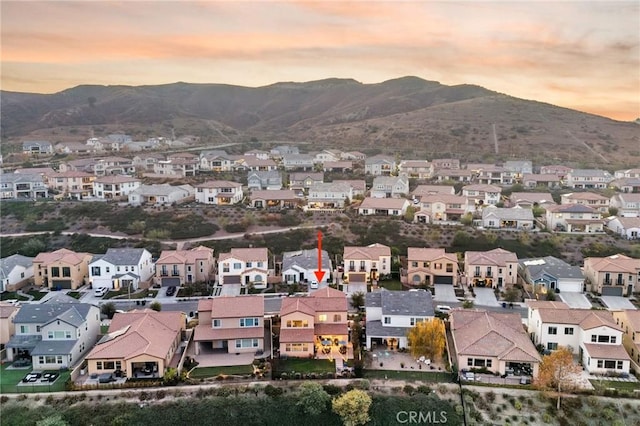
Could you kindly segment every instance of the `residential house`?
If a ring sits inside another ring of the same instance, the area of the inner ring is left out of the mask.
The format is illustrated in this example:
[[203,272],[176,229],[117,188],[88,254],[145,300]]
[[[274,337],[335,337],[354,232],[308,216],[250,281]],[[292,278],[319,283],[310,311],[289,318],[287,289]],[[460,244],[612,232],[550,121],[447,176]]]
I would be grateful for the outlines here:
[[8,360],[12,361],[22,358],[31,359],[34,370],[70,368],[82,360],[83,356],[91,349],[96,342],[100,331],[100,308],[90,304],[74,302],[62,303],[48,301],[44,303],[22,305],[14,319],[15,333],[6,345]]
[[621,179],[616,179],[610,182],[609,186],[618,190],[625,193],[640,193],[640,178],[619,178]]
[[88,253],[77,253],[67,249],[63,248],[52,252],[40,252],[33,260],[34,285],[41,287],[47,287],[50,289],[68,289],[75,290],[85,284],[89,279],[88,265],[93,256]]
[[549,206],[546,210],[546,219],[547,227],[553,231],[557,231],[573,233],[584,233],[603,232],[603,222],[601,214],[595,209],[588,206],[573,204],[571,205],[565,205]]
[[188,153],[180,153],[178,154],[173,154],[168,156],[166,160],[161,160],[154,164],[154,174],[163,176],[174,177],[182,177],[195,176],[199,168],[200,160],[196,155]]
[[583,272],[590,285],[590,290],[598,294],[609,296],[631,296],[636,290],[636,286],[640,278],[640,259],[632,258],[622,254],[617,254],[605,257],[589,257],[584,259],[584,267]]
[[312,172],[308,173],[300,172],[294,172],[289,174],[289,188],[297,193],[305,192],[309,190],[309,188],[315,184],[323,183],[324,179],[324,172]]
[[630,359],[622,344],[622,329],[615,321],[611,312],[603,310],[579,309],[571,309],[564,303],[544,301],[528,301],[528,332],[535,345],[541,345],[547,350],[551,351],[556,350],[560,347],[567,347],[578,356],[583,367],[590,374],[629,374]]
[[268,261],[268,248],[232,248],[229,253],[221,253],[219,256],[217,270],[219,285],[231,284],[252,285],[256,288],[266,288],[267,278],[269,274]]
[[407,335],[411,328],[421,322],[433,320],[435,315],[431,292],[422,289],[410,292],[402,291],[390,291],[383,288],[379,290],[367,293],[365,299],[366,321],[366,349],[370,350],[381,347],[392,349],[407,349],[409,345]]
[[617,325],[623,330],[622,342],[631,360],[630,364],[631,370],[637,374],[640,373],[640,310],[632,309],[624,309],[626,310],[614,311],[612,313]]
[[640,193],[619,193],[610,198],[610,206],[617,209],[617,215],[623,217],[640,217]]
[[338,184],[344,184],[351,187],[352,197],[364,197],[367,191],[366,184],[366,180],[335,180],[331,183]]
[[339,182],[331,182],[329,183],[316,183],[309,188],[309,193],[307,199],[309,209],[343,209],[345,206],[345,201],[353,199],[353,190],[350,184]]
[[508,160],[502,165],[506,170],[511,172],[516,180],[521,180],[525,174],[533,174],[533,169],[532,162],[529,160]]
[[227,172],[233,170],[236,161],[230,157],[224,150],[211,150],[209,151],[204,151],[200,153],[199,164],[199,170],[218,172]]
[[230,205],[239,203],[243,200],[244,196],[241,183],[226,181],[208,181],[195,186],[195,201],[199,203],[218,205]]
[[343,281],[347,283],[356,282],[369,282],[379,280],[381,276],[389,275],[391,272],[391,251],[390,247],[377,243],[366,246],[345,246],[343,255],[344,269]]
[[58,153],[67,154],[86,154],[93,153],[97,152],[94,146],[84,143],[80,142],[59,142],[54,147],[54,151]]
[[534,218],[532,210],[518,207],[508,208],[500,208],[493,206],[489,206],[482,211],[482,226],[486,228],[515,229],[526,230],[530,230],[534,228]]
[[93,183],[93,194],[96,198],[105,199],[118,199],[127,197],[141,186],[141,180],[133,176],[121,175],[106,175],[96,179]]
[[547,165],[545,166],[541,166],[540,171],[541,174],[553,174],[558,176],[563,181],[567,174],[573,170],[573,168],[562,165]]
[[82,199],[93,195],[94,183],[96,176],[90,173],[79,171],[69,171],[65,172],[55,173],[47,176],[48,188],[57,191],[67,197],[75,199]]
[[349,161],[328,161],[323,164],[322,169],[326,172],[339,172],[344,173],[354,170],[353,162]]
[[439,159],[433,159],[431,163],[434,171],[437,170],[447,169],[454,170],[461,168],[460,161],[459,159],[445,158]]
[[280,172],[275,170],[270,171],[252,171],[248,173],[247,182],[248,180],[248,189],[253,191],[254,190],[279,190],[283,188],[282,176]]
[[236,170],[261,171],[275,171],[278,167],[276,163],[273,159],[269,158],[261,158],[254,156],[249,155],[245,155],[245,156],[237,160],[235,166],[234,166]]
[[634,169],[630,169],[618,170],[614,172],[614,176],[616,179],[625,178],[640,178],[640,168],[632,168]]
[[314,157],[308,154],[284,154],[282,157],[282,164],[285,170],[314,170]]
[[476,175],[473,171],[465,169],[438,169],[433,172],[432,179],[438,182],[447,182],[445,183],[455,182],[470,183],[474,180]]
[[566,174],[566,186],[575,189],[603,189],[607,188],[608,184],[613,180],[613,176],[606,170],[594,169],[574,169]]
[[472,213],[475,209],[474,204],[468,200],[466,196],[462,196],[447,194],[422,195],[417,205],[421,210],[414,215],[414,221],[421,223],[431,223],[435,224],[445,222],[458,222],[466,213]]
[[182,341],[182,334],[185,329],[186,320],[184,312],[158,312],[149,310],[136,310],[124,313],[116,313],[110,323],[108,331],[100,340],[86,357],[88,374],[118,373],[127,378],[140,378],[145,377],[162,378],[169,367],[177,368],[180,355],[179,349]]
[[18,254],[13,254],[13,255],[0,259],[0,292],[11,291],[15,291],[23,287],[31,281],[32,281],[34,276],[33,265],[34,258],[28,257]]
[[147,250],[142,248],[109,248],[104,255],[96,255],[89,264],[89,274],[90,282],[93,288],[99,288],[104,287],[117,290],[130,288],[131,292],[140,288],[148,288],[155,271],[151,253]]
[[464,256],[465,274],[468,284],[479,287],[503,288],[506,286],[512,286],[517,283],[518,273],[518,259],[516,253],[500,248],[487,251],[466,251]]
[[561,179],[558,175],[554,174],[524,174],[521,179],[523,187],[529,189],[534,189],[538,187],[546,187],[556,189],[561,187]]
[[358,213],[361,215],[372,215],[395,216],[404,216],[410,203],[407,199],[401,198],[375,198],[367,197],[362,202],[358,208]]
[[47,198],[49,194],[43,178],[40,174],[14,173],[0,173],[0,199],[12,199],[31,200]]
[[373,180],[370,195],[373,198],[400,198],[409,194],[409,181],[406,174],[401,174],[398,176],[376,176]]
[[379,156],[370,157],[365,160],[365,173],[376,176],[389,176],[395,174],[397,166],[396,161],[392,158],[387,156],[377,155]]
[[607,224],[608,229],[621,236],[627,239],[634,240],[640,238],[640,217],[627,217],[617,216],[608,221]]
[[293,154],[299,154],[299,149],[297,146],[281,145],[271,149],[270,152],[272,158],[280,158],[284,156],[284,155]]
[[427,248],[407,247],[407,282],[412,285],[416,285],[425,284],[429,286],[436,284],[446,284],[453,285],[457,284],[459,271],[457,255],[454,253],[446,253],[444,248]]
[[249,196],[250,202],[252,207],[260,209],[264,208],[267,209],[274,209],[278,210],[287,209],[292,209],[298,207],[302,201],[302,198],[297,195],[293,190],[253,190]]
[[456,356],[455,364],[459,370],[485,369],[499,375],[505,375],[508,371],[516,371],[529,375],[535,379],[538,374],[540,364],[542,360],[540,355],[524,330],[520,314],[472,310],[455,309],[450,314],[449,320],[453,345],[452,351]]
[[364,161],[366,158],[366,154],[356,151],[351,151],[347,152],[343,152],[341,155],[341,159],[345,160],[358,161]]
[[146,153],[142,154],[138,154],[132,158],[132,163],[134,166],[136,171],[153,171],[155,164],[159,161],[164,159],[164,155],[157,153]]
[[[333,270],[331,260],[327,251],[322,249],[319,260],[318,250],[314,249],[292,251],[283,253],[282,268],[282,282],[287,284],[316,282],[325,284],[330,281]],[[322,271],[324,274],[322,280],[318,281],[315,271]],[[321,267],[319,270],[319,263]]]
[[399,174],[406,174],[409,178],[426,179],[430,179],[432,175],[433,171],[432,166],[430,162],[426,160],[402,160],[398,167]]
[[269,152],[262,150],[257,149],[253,149],[244,153],[244,157],[254,157],[258,159],[265,160],[270,158],[269,156]]
[[171,205],[188,201],[194,199],[195,189],[190,185],[184,185],[174,186],[167,184],[157,184],[153,185],[141,185],[136,189],[129,193],[128,200],[128,204],[133,206],[148,205]]
[[501,166],[492,165],[479,169],[476,179],[479,184],[492,185],[512,185],[517,182],[517,174]]
[[14,321],[19,309],[18,307],[13,304],[4,302],[0,302],[0,344],[4,348],[11,338],[15,333],[15,326]]
[[470,185],[462,186],[462,195],[473,201],[476,206],[480,207],[488,205],[495,205],[500,202],[501,188],[495,185],[477,184]]
[[555,201],[550,193],[538,192],[513,192],[509,198],[509,205],[512,207],[516,207],[527,208],[531,209],[536,206],[545,208],[551,205],[556,205]]
[[281,324],[279,340],[280,345],[279,350],[280,356],[299,357],[307,358],[315,356],[319,358],[336,359],[339,364],[353,357],[353,350],[350,342],[347,316],[348,312],[348,303],[346,295],[342,292],[327,286],[319,290],[311,292],[308,297],[291,297],[283,299],[280,311]]
[[198,324],[195,328],[194,337],[196,355],[209,353],[224,352],[231,354],[248,353],[259,354],[264,350],[264,338],[268,333],[264,326],[264,296],[249,295],[232,297],[225,296],[208,299],[201,299],[198,304]]
[[448,195],[455,195],[455,188],[451,185],[418,185],[411,193],[413,199],[419,199],[424,196],[441,194]]
[[32,155],[43,154],[53,154],[53,147],[51,143],[47,141],[23,141],[22,146],[22,150],[24,154]]
[[316,154],[314,158],[314,163],[324,164],[328,162],[336,162],[340,160],[342,152],[338,150],[327,149],[329,150],[324,150]]
[[568,205],[575,204],[588,206],[604,214],[608,214],[610,203],[610,198],[591,192],[573,192],[575,193],[561,194],[561,205]]
[[518,260],[518,274],[533,293],[545,293],[549,292],[572,293],[582,293],[584,288],[584,278],[581,268],[578,266],[571,265],[561,259],[551,256],[537,258],[527,258]]
[[173,286],[177,287],[196,282],[209,282],[215,279],[215,262],[213,249],[203,246],[199,246],[189,250],[163,250],[155,264],[155,280],[156,284],[166,287]]
[[45,186],[49,184],[48,180],[48,176],[56,175],[54,174],[58,173],[50,167],[32,167],[28,168],[18,168],[14,170],[14,173],[19,174],[38,175],[42,176]]
[[131,175],[135,174],[135,167],[132,160],[128,158],[111,156],[93,160],[89,165],[90,170],[98,176],[101,176],[117,174]]

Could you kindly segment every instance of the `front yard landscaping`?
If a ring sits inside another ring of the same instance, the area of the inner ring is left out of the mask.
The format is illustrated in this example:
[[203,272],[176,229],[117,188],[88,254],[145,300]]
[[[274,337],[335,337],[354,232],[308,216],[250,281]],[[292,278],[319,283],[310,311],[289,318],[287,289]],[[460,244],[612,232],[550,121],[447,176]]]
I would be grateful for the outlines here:
[[2,292],[4,293],[0,293],[0,300],[4,301],[5,300],[13,300],[24,301],[28,300],[28,298],[19,294],[16,292]]
[[388,290],[395,291],[399,291],[403,290],[403,287],[401,282],[397,280],[386,280],[382,281],[379,281],[378,284],[379,287],[382,287]]
[[82,297],[83,293],[78,291],[71,291],[67,292],[67,295],[76,299],[80,299]]
[[40,300],[48,293],[37,290],[34,289],[27,292],[27,294],[32,295],[35,301]]

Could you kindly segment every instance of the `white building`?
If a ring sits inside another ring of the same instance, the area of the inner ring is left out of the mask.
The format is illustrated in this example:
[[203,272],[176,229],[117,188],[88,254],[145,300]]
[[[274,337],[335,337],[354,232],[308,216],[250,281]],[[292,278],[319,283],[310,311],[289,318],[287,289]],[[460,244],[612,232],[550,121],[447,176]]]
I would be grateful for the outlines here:
[[141,186],[141,181],[133,176],[119,175],[107,175],[96,179],[93,182],[93,196],[102,199],[117,199],[122,197],[126,197]]
[[20,255],[19,253],[0,259],[0,292],[10,291],[14,291],[22,287],[32,280],[34,275],[33,270],[33,258]]
[[268,248],[232,248],[229,253],[221,253],[218,262],[218,285],[240,284],[243,286],[251,284],[256,288],[266,288],[267,278],[269,274],[268,263]]
[[321,251],[321,269],[318,269],[318,251],[313,248],[308,250],[302,250],[283,253],[282,270],[282,281],[287,284],[300,283],[304,283],[318,281],[316,277],[315,272],[319,270],[324,273],[323,279],[318,283],[327,283],[331,277],[331,274],[333,270],[331,260],[328,253],[324,250]]
[[152,281],[151,280],[155,273],[155,267],[153,262],[151,253],[145,249],[139,248],[111,248],[103,255],[96,255],[93,260],[89,263],[89,274],[90,282],[94,288],[106,287],[112,289],[128,288],[130,285],[132,291],[139,288],[140,283]]
[[238,203],[244,198],[244,196],[241,183],[226,181],[209,181],[198,185],[196,185],[195,200],[197,202],[205,204],[222,205],[230,205]]
[[615,217],[607,222],[607,228],[619,235],[625,238],[630,239],[636,239],[640,238],[640,217]]

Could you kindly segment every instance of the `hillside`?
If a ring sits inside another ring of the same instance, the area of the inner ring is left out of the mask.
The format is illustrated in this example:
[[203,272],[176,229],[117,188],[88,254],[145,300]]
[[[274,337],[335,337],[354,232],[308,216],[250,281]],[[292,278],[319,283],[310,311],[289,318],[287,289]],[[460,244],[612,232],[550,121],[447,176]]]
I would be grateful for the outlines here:
[[491,161],[509,158],[528,158],[539,164],[559,161],[583,166],[620,167],[640,164],[640,129],[636,123],[618,121],[542,103],[515,98],[472,85],[448,86],[414,77],[406,77],[375,84],[363,84],[351,79],[331,79],[302,83],[281,83],[255,88],[216,84],[195,84],[181,83],[153,86],[80,86],[50,95],[1,92],[1,121],[3,142],[16,142],[25,138],[42,138],[56,142],[62,140],[80,140],[92,132],[124,130],[139,139],[175,128],[176,134],[195,134],[208,144],[223,142],[245,142],[250,139],[312,142],[317,147],[337,147],[360,150],[374,148],[425,158],[453,156],[471,161]]

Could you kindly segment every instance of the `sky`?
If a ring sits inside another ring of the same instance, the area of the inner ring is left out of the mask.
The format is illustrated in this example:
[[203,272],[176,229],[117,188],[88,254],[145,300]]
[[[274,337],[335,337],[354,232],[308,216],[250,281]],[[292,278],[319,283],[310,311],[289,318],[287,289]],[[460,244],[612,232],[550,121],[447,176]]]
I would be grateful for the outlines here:
[[375,83],[410,75],[447,84],[475,84],[520,98],[536,100],[626,121],[640,118],[640,1],[462,1],[306,1],[302,0],[206,1],[60,1],[2,0],[0,4],[1,90],[52,93],[82,84],[119,85],[145,85],[177,82],[230,84],[255,87],[286,81],[308,81],[329,78],[352,78],[363,83]]

